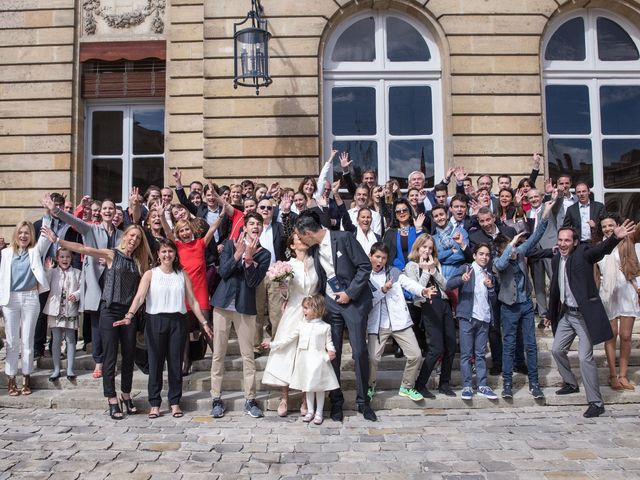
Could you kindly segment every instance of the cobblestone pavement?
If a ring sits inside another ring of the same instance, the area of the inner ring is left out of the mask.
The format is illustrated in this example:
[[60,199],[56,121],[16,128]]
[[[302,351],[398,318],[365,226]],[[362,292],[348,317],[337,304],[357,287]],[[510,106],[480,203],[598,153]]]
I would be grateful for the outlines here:
[[177,420],[168,415],[152,421],[142,414],[117,422],[107,417],[106,413],[86,410],[0,409],[0,478],[57,479],[237,479],[305,478],[312,479],[411,479],[434,478],[461,479],[640,479],[640,422],[638,405],[608,405],[605,416],[592,420],[582,418],[583,407],[541,407],[473,410],[380,411],[378,422],[372,423],[355,414],[347,415],[343,424],[326,420],[322,426],[304,425],[296,414],[283,420],[270,411],[265,419],[255,419],[233,412],[220,420],[196,413]]

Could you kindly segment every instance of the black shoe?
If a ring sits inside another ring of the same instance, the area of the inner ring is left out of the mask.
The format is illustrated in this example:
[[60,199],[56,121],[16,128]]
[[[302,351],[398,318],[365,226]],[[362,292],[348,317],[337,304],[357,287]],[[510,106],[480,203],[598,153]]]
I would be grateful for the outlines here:
[[519,373],[524,375],[528,375],[528,368],[526,365],[522,364],[523,365],[516,365],[513,371],[516,373]]
[[438,388],[438,392],[447,396],[451,397],[455,397],[456,395],[454,391],[451,388],[449,384],[443,384]]
[[511,399],[513,398],[512,387],[510,384],[505,384],[503,387],[501,395],[503,399]]
[[364,405],[359,405],[358,408],[359,413],[362,413],[364,418],[367,420],[372,421],[377,421],[377,417],[375,413],[368,403]]
[[330,418],[334,421],[338,422],[342,422],[344,419],[344,415],[343,410],[341,405],[332,405],[330,412]]
[[67,375],[67,379],[70,381],[72,381],[76,380],[77,376],[73,374],[71,375]]
[[263,353],[259,351],[254,351],[254,359],[257,359],[263,356]]
[[502,373],[502,369],[501,365],[495,365],[490,368],[489,373],[490,375],[495,376],[499,375]]
[[397,358],[403,358],[404,356],[403,350],[399,347],[397,347],[394,353],[394,357]]
[[579,388],[580,387],[571,385],[572,384],[565,383],[564,386],[555,392],[556,395],[565,395],[577,393],[579,392]]
[[597,417],[604,413],[606,411],[605,410],[604,406],[598,406],[597,404],[593,403],[589,403],[589,406],[583,415],[586,418],[590,418]]
[[52,382],[54,382],[58,380],[60,376],[59,372],[58,374],[53,374],[49,377],[49,381]]
[[436,397],[428,388],[424,387],[423,388],[415,389],[426,399],[435,399]]

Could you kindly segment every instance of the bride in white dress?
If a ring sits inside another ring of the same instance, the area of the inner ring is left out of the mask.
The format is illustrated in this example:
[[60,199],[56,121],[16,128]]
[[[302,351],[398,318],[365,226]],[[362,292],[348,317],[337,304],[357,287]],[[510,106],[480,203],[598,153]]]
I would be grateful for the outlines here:
[[[314,266],[312,257],[308,255],[308,247],[294,234],[291,238],[289,246],[295,254],[295,258],[289,259],[294,275],[288,282],[288,294],[286,306],[273,341],[277,342],[287,338],[297,329],[299,323],[305,320],[302,309],[302,300],[307,296],[317,293],[318,287],[318,278]],[[296,342],[292,342],[284,347],[271,351],[266,365],[262,381],[263,384],[282,387],[282,395],[277,411],[279,416],[286,416],[288,409],[288,391],[295,360],[297,348]],[[305,414],[306,407],[303,402],[300,413]]]

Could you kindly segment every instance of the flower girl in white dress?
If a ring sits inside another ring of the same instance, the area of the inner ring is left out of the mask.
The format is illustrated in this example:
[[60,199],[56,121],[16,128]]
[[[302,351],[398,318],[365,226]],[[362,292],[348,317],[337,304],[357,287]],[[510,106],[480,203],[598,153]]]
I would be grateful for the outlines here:
[[325,396],[325,392],[339,388],[339,384],[330,362],[335,356],[335,348],[331,339],[330,325],[322,320],[325,309],[324,297],[320,295],[306,296],[302,302],[302,307],[305,318],[289,336],[281,341],[263,342],[263,348],[270,348],[274,351],[297,340],[297,348],[294,366],[289,387],[306,392],[308,412],[302,420],[319,425],[323,422],[323,411]]

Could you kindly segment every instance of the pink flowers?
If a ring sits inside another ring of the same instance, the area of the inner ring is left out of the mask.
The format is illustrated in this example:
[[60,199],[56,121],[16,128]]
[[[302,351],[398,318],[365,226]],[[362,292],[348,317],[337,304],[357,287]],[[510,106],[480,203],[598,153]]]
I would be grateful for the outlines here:
[[288,262],[278,261],[269,267],[266,275],[270,280],[275,281],[279,283],[285,283],[289,278],[293,278],[294,274],[291,266]]

